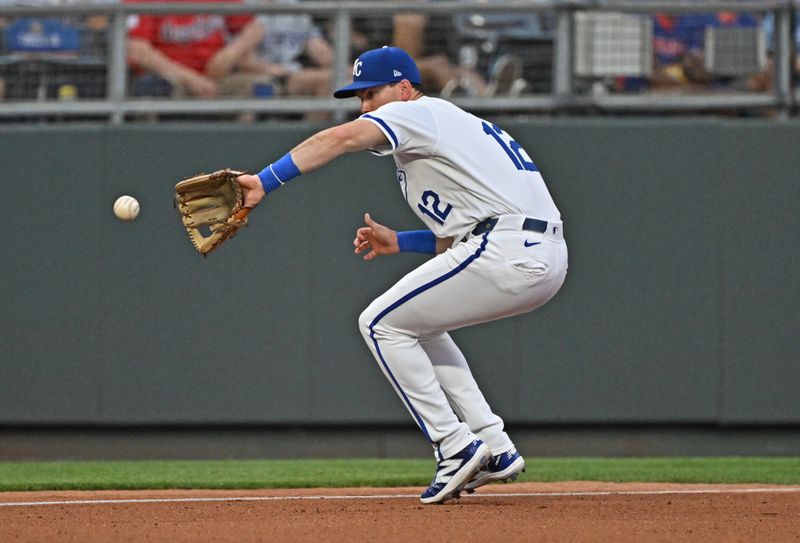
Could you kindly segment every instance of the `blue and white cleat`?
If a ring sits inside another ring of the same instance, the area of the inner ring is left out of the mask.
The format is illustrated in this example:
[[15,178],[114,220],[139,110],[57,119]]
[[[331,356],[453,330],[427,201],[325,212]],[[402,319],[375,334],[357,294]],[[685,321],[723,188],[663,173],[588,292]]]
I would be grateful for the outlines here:
[[490,449],[480,440],[476,439],[458,453],[444,460],[438,462],[435,475],[430,485],[421,496],[421,502],[426,504],[437,503],[442,503],[452,498],[457,498],[464,487],[492,458]]
[[479,471],[463,488],[470,494],[477,488],[493,482],[499,481],[508,482],[515,480],[521,472],[525,471],[525,462],[523,457],[513,448],[505,453],[493,456],[485,468]]

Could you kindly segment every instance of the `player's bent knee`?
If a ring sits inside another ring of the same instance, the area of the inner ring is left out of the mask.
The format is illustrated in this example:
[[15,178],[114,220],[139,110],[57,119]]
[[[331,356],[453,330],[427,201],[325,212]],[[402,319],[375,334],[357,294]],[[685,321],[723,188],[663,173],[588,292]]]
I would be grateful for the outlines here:
[[371,325],[377,315],[371,305],[363,311],[360,315],[358,321],[359,331],[366,341],[370,342]]

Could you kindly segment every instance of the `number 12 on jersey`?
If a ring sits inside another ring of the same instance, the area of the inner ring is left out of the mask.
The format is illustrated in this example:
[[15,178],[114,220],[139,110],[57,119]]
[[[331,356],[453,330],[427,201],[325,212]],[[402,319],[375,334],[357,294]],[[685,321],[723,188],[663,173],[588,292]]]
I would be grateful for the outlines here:
[[439,195],[435,192],[431,190],[426,190],[422,195],[422,203],[417,205],[421,212],[428,216],[441,225],[443,225],[448,216],[452,210],[453,206],[450,204],[443,205]]
[[538,169],[530,157],[521,146],[499,127],[495,124],[491,125],[483,120],[482,124],[484,133],[494,138],[494,139],[506,153],[515,166],[517,170],[538,171]]

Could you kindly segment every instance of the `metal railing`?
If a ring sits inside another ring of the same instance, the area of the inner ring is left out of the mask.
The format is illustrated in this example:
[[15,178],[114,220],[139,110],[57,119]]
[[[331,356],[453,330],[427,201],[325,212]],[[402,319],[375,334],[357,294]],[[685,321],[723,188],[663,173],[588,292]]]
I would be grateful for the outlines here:
[[[485,97],[453,97],[452,102],[475,111],[527,113],[645,112],[729,110],[747,108],[769,108],[785,117],[794,114],[800,95],[794,81],[794,19],[800,0],[780,0],[696,2],[691,0],[659,1],[637,0],[551,0],[478,2],[474,1],[445,0],[429,3],[346,1],[309,1],[288,5],[188,3],[141,3],[98,5],[0,7],[0,17],[28,17],[105,15],[109,18],[105,98],[99,99],[81,99],[73,101],[0,101],[0,119],[43,116],[102,117],[114,124],[125,122],[129,116],[143,114],[238,114],[244,112],[259,114],[301,114],[311,111],[330,112],[337,121],[356,111],[357,103],[351,100],[278,96],[268,99],[134,99],[126,95],[129,74],[126,57],[126,17],[137,14],[311,14],[331,20],[330,38],[334,49],[333,74],[346,74],[351,63],[350,37],[353,17],[413,11],[426,14],[489,13],[546,14],[555,15],[556,27],[553,36],[552,91],[548,93]],[[658,12],[677,13],[739,12],[772,13],[775,21],[775,37],[773,45],[774,80],[770,91],[753,93],[729,92],[672,95],[651,93],[631,94],[597,94],[577,92],[574,67],[575,15],[578,10],[652,15]],[[333,87],[342,84],[344,76],[332,78]]]

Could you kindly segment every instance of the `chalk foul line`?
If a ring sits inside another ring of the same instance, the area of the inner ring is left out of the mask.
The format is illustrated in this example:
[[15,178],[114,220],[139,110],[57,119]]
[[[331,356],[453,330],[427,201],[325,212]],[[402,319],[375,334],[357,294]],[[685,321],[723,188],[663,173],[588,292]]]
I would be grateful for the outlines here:
[[[294,500],[349,500],[404,499],[419,498],[418,494],[386,494],[382,495],[319,495],[297,496],[241,496],[219,497],[151,498],[72,500],[61,500],[14,502],[0,502],[0,507],[23,507],[57,505],[86,505],[184,503],[223,502],[289,501]],[[462,499],[525,497],[560,497],[601,496],[705,494],[740,494],[763,493],[800,493],[800,487],[771,487],[769,488],[708,489],[679,489],[628,491],[586,491],[564,492],[538,492],[462,494]]]

